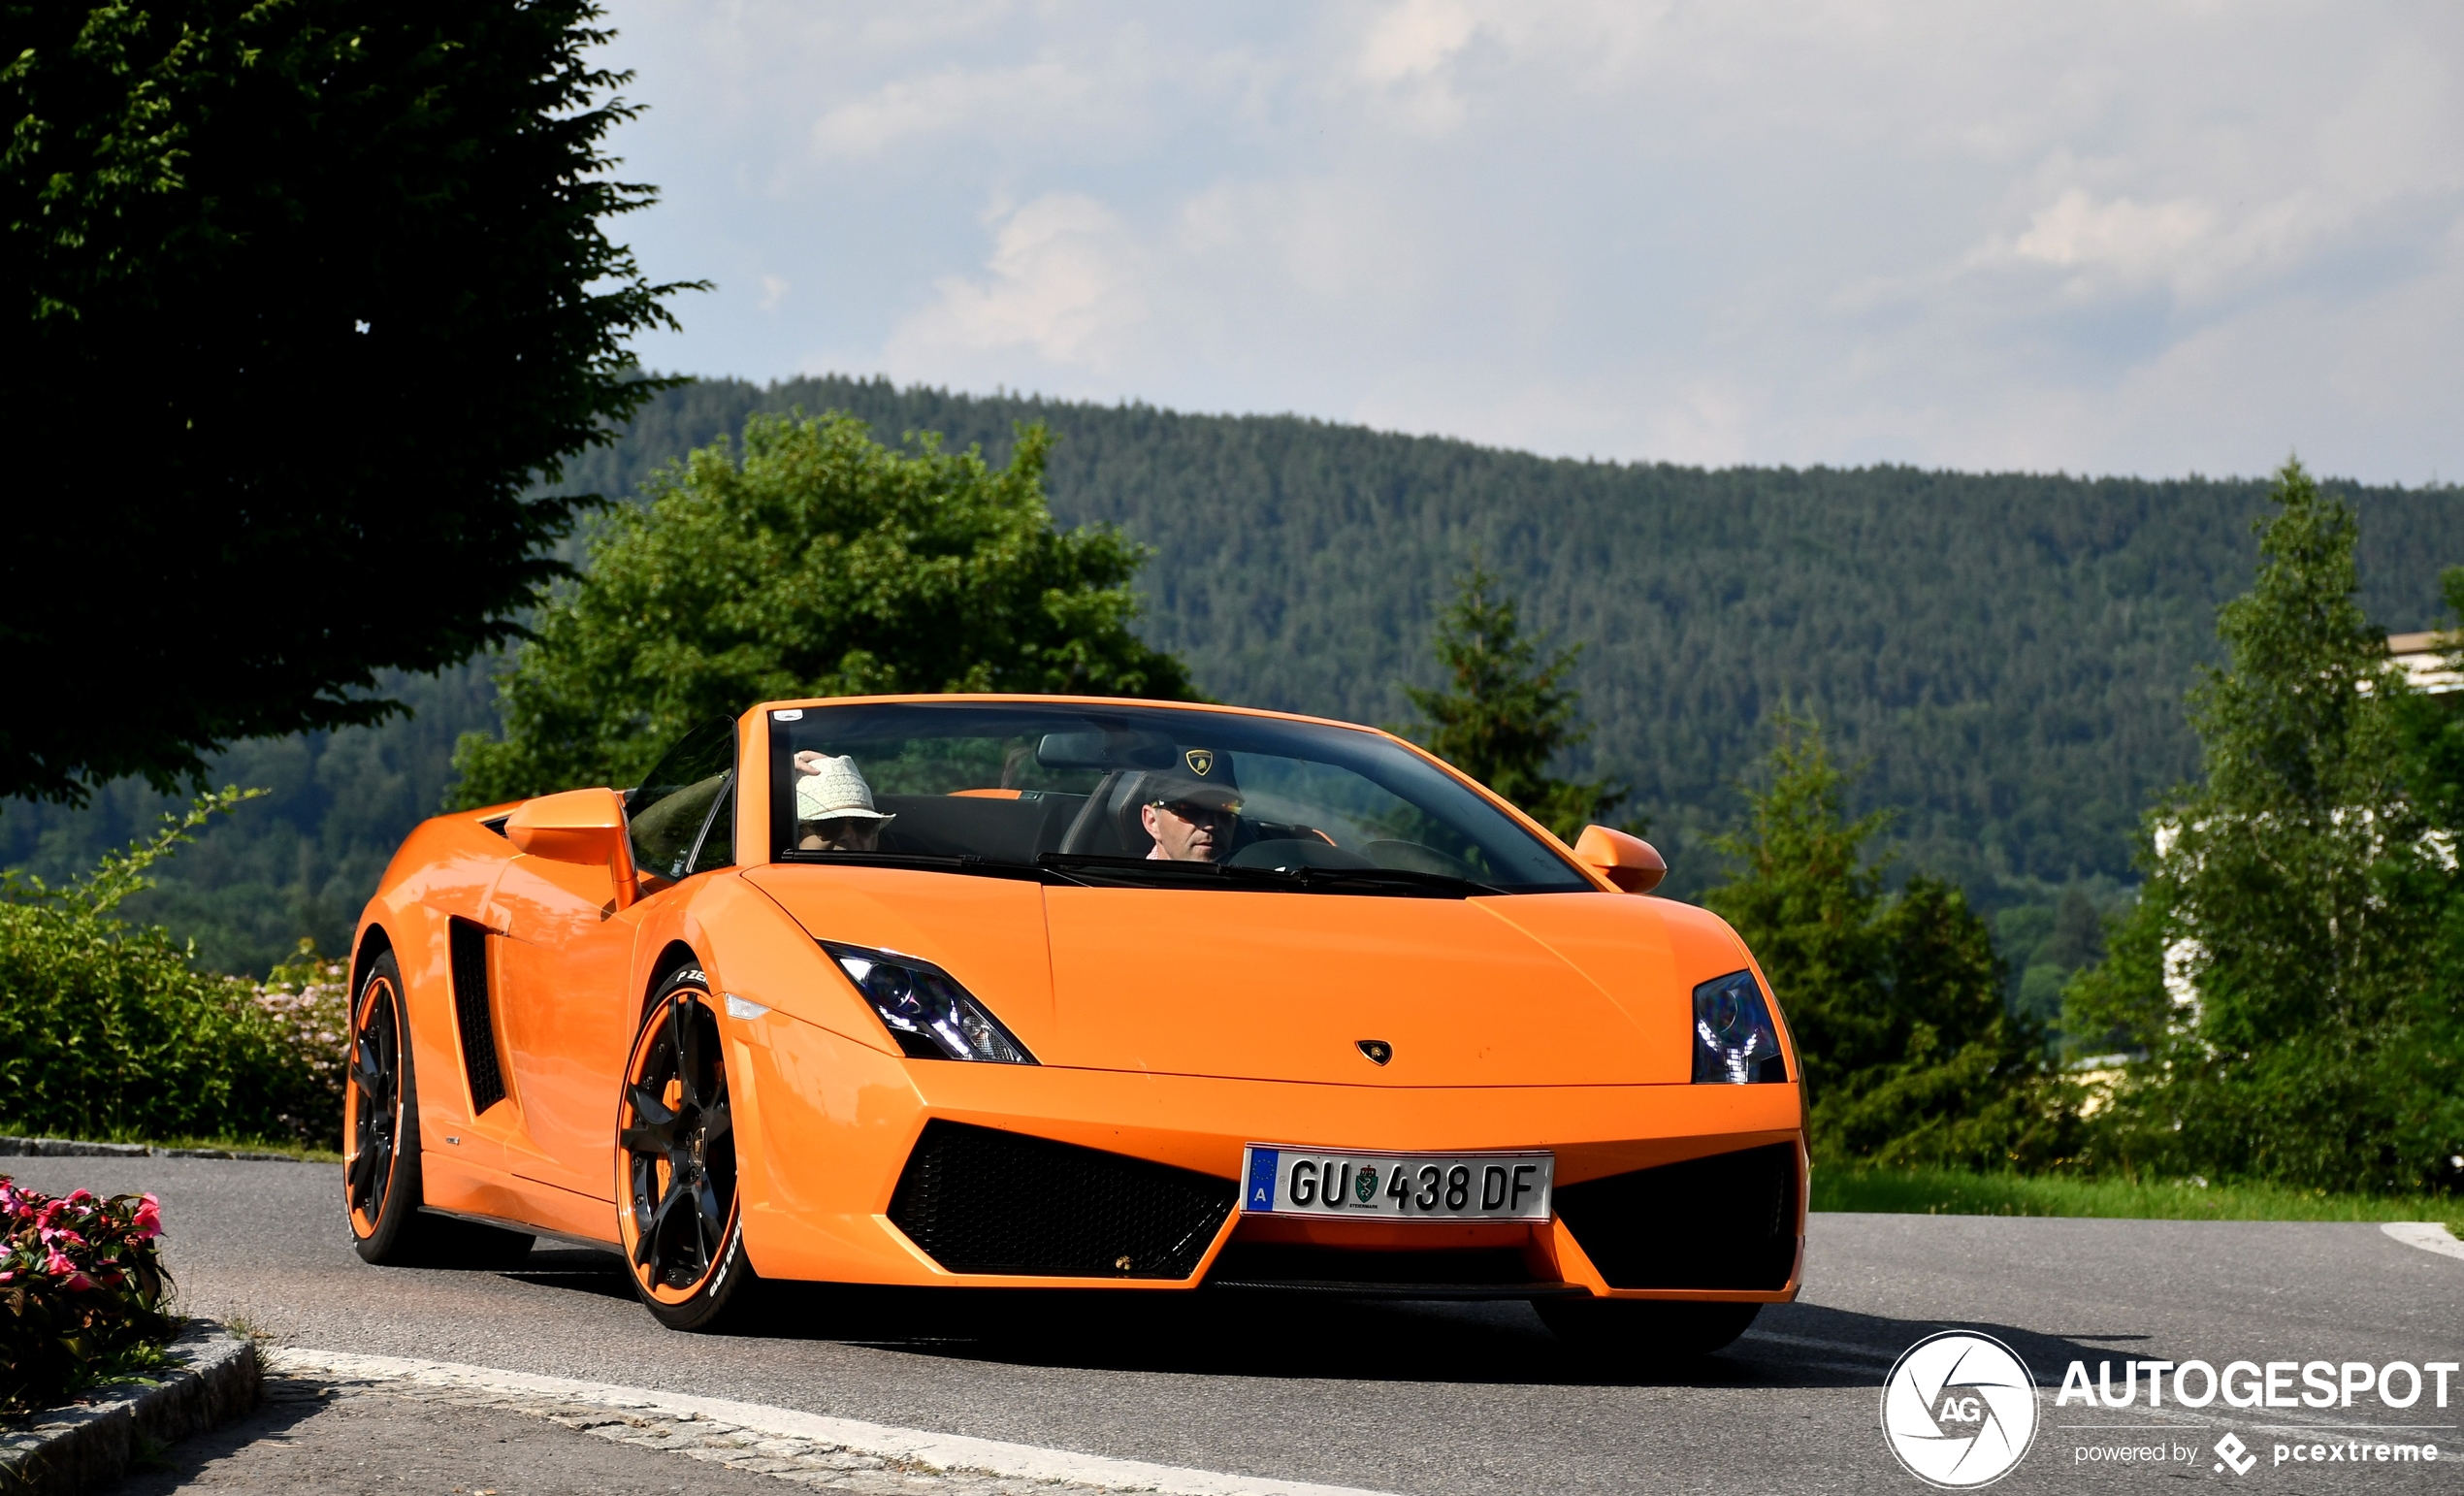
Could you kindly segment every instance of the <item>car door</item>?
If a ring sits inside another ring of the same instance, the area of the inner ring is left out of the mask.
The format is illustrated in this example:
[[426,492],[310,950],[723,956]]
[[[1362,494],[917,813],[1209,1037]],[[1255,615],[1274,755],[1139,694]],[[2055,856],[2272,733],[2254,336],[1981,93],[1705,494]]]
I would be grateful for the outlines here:
[[734,748],[733,724],[722,721],[687,734],[627,797],[628,824],[639,885],[638,900],[619,910],[611,870],[526,856],[515,858],[499,881],[492,904],[503,930],[501,958],[509,1060],[532,1148],[512,1152],[512,1173],[601,1200],[613,1200],[612,1145],[620,1074],[645,994],[631,990],[635,939],[648,907],[695,872],[732,862],[730,801]]

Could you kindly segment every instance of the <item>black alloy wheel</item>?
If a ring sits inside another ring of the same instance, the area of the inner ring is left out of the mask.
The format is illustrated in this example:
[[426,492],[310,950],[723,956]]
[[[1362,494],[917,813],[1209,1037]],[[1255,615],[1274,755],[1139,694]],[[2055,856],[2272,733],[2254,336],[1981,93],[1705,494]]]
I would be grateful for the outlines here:
[[418,1122],[400,968],[390,950],[370,960],[353,1008],[345,1084],[345,1127],[350,1149],[344,1179],[347,1213],[358,1255],[372,1263],[404,1264],[424,1257]]
[[620,1226],[637,1293],[661,1322],[679,1329],[714,1329],[754,1277],[744,1252],[737,1187],[737,1153],[718,1015],[703,972],[689,966],[669,977],[650,1005],[633,1047],[621,1107],[618,1157],[623,1194]]

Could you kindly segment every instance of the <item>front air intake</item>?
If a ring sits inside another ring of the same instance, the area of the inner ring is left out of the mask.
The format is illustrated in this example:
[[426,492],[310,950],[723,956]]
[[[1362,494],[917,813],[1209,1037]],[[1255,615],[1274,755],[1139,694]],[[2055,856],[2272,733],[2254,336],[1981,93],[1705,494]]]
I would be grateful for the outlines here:
[[1555,1193],[1557,1215],[1612,1288],[1780,1290],[1794,1269],[1797,1252],[1798,1149],[1792,1142],[1729,1153],[1562,1187]]
[[1237,1182],[1101,1151],[990,1128],[937,1120],[927,1123],[899,1179],[888,1212],[892,1220],[940,1265],[954,1273],[1184,1280],[1192,1274],[1236,1201]]

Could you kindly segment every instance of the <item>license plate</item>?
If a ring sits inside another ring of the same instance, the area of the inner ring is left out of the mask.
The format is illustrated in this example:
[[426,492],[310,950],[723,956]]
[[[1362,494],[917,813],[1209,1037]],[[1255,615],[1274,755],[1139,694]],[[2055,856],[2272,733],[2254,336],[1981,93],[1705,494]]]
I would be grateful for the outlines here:
[[1431,1155],[1273,1147],[1250,1144],[1245,1149],[1245,1213],[1286,1217],[1451,1220],[1546,1220],[1549,1217],[1554,1154],[1542,1152]]

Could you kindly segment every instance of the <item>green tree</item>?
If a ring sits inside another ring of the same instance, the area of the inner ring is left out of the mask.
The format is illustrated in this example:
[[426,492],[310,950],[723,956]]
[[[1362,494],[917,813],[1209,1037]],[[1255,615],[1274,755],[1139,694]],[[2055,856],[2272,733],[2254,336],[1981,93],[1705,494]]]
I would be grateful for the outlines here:
[[1811,1145],[1819,1158],[1994,1168],[2051,1163],[2068,1155],[2075,1124],[2031,1024],[2004,1008],[2005,972],[1987,927],[1958,889],[1920,874],[1892,895],[1866,847],[1889,820],[1885,811],[1851,820],[1844,809],[1848,777],[1832,761],[1818,723],[1783,712],[1774,719],[1777,738],[1757,783],[1747,783],[1748,822],[1715,843],[1739,865],[1735,879],[1709,892],[1703,901],[1739,930],[1772,984],[1799,1051],[1809,1098]]
[[205,775],[204,755],[237,739],[377,721],[399,708],[378,690],[378,670],[432,671],[520,635],[519,618],[562,569],[544,553],[588,501],[540,491],[661,386],[634,376],[625,339],[673,319],[604,223],[651,202],[652,189],[614,180],[600,143],[631,111],[587,53],[606,39],[589,0],[0,0],[0,276],[18,302],[0,351],[0,401],[16,432],[9,544],[0,555],[0,650],[11,662],[12,707],[0,716],[0,793],[82,802],[92,783],[141,773],[162,791]]
[[2189,718],[2203,745],[2205,783],[2176,792],[2147,816],[2141,894],[2114,937],[2112,958],[2072,984],[2065,1028],[2117,1040],[2139,1052],[2106,1122],[2105,1147],[2124,1165],[2274,1179],[2331,1188],[2413,1189],[2439,1179],[2464,1144],[2454,989],[2431,982],[2436,927],[2453,879],[2413,788],[2419,758],[2404,728],[2414,697],[2355,602],[2354,516],[2291,461],[2277,474],[2273,513],[2259,528],[2260,562],[2252,589],[2221,609],[2217,631],[2228,657],[2189,693]]
[[1427,724],[1426,747],[1571,842],[1590,823],[1603,821],[1627,796],[1622,785],[1554,777],[1548,766],[1567,751],[1587,742],[1591,730],[1579,721],[1579,693],[1567,683],[1582,650],[1576,643],[1542,659],[1540,641],[1524,632],[1516,601],[1501,592],[1499,579],[1476,563],[1457,580],[1457,597],[1441,620],[1434,650],[1449,680],[1443,690],[1406,686],[1407,695]]
[[503,681],[503,740],[466,734],[456,754],[460,802],[476,806],[585,784],[628,784],[685,728],[766,699],[916,692],[1077,693],[1179,699],[1194,694],[1180,662],[1142,643],[1129,628],[1139,606],[1129,585],[1145,552],[1107,527],[1058,532],[1040,486],[1048,439],[1041,428],[1022,429],[1009,465],[994,471],[974,451],[946,454],[928,433],[906,454],[872,441],[863,423],[838,414],[807,419],[756,415],[744,427],[741,461],[724,438],[652,479],[648,507],[618,511],[595,541],[586,576],[549,610]]

